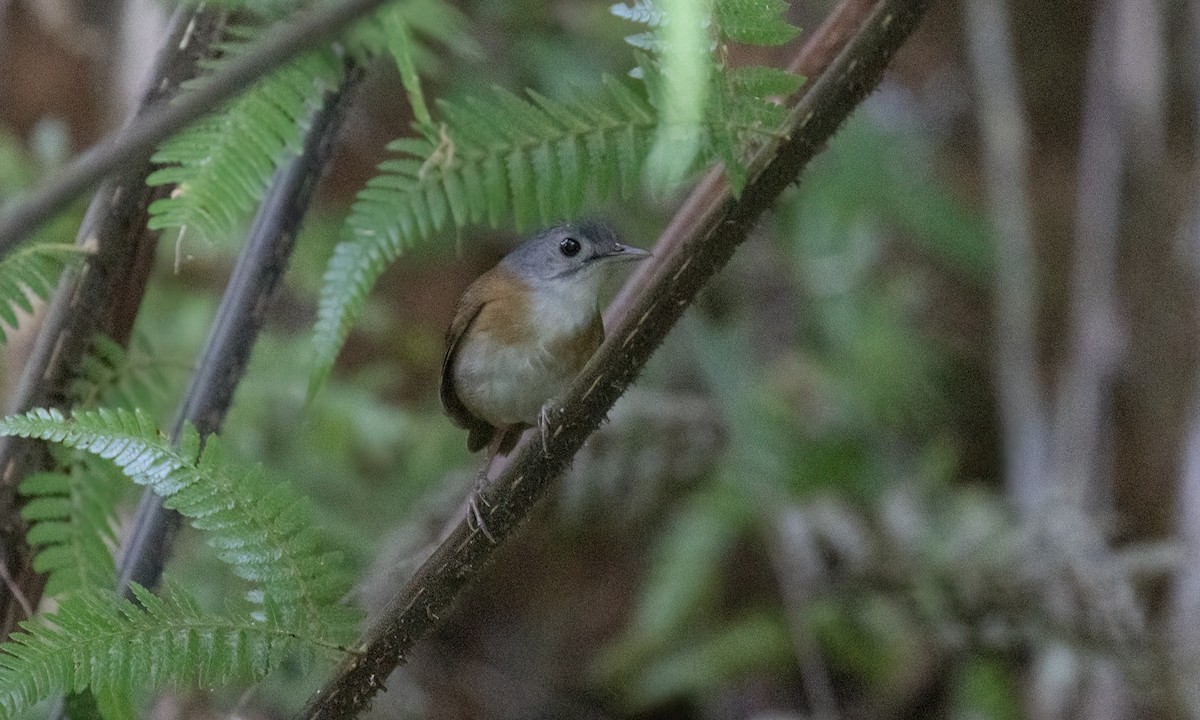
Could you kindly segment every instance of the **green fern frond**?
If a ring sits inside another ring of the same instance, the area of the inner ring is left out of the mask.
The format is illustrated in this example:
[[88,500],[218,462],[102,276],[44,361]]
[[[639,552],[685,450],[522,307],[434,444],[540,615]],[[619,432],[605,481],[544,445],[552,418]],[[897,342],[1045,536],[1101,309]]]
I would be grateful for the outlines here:
[[[211,241],[228,237],[260,201],[275,171],[291,152],[299,151],[306,127],[326,91],[342,81],[344,66],[332,48],[325,48],[302,57],[263,78],[219,112],[205,118],[166,142],[154,157],[155,162],[166,165],[148,178],[150,186],[175,185],[170,197],[153,202],[148,226],[153,229],[184,228]],[[461,54],[471,54],[477,47],[466,33],[466,21],[458,10],[439,0],[412,0],[390,5],[353,28],[346,37],[349,53],[365,62],[396,44],[395,26],[386,20],[394,18],[413,33],[407,49],[415,67],[434,66],[436,57],[416,38],[440,41]],[[262,30],[248,25],[230,29],[231,40],[223,45],[224,57],[209,63],[209,71],[218,69],[231,58],[239,56]],[[242,0],[225,0],[231,4],[240,4],[267,17],[276,17],[295,2],[281,0],[246,2]],[[204,84],[204,77],[190,84]]]
[[117,544],[114,532],[117,505],[127,484],[109,463],[85,456],[63,459],[64,470],[31,474],[20,484],[20,494],[30,498],[21,511],[22,517],[32,524],[26,538],[30,545],[38,548],[33,569],[48,575],[45,594],[55,596],[87,588],[114,587],[116,578],[112,549]]
[[751,150],[772,137],[785,121],[788,110],[777,100],[796,91],[805,82],[802,77],[785,71],[762,67],[748,67],[729,70],[716,76],[716,86],[707,108],[708,123],[711,128],[709,153],[723,162],[731,187],[735,194],[740,193],[746,182],[744,159]]
[[[34,474],[23,481],[19,490],[28,499],[21,516],[31,525],[26,540],[39,549],[34,561],[35,569],[48,575],[46,594],[59,595],[83,588],[116,586],[112,551],[117,543],[112,529],[117,525],[117,508],[129,485],[123,476],[110,462],[77,451],[50,446],[59,470]],[[101,405],[130,408],[165,399],[167,381],[162,371],[163,361],[144,348],[135,355],[107,337],[96,336],[92,349],[83,359],[79,376],[73,381],[68,393],[72,406],[78,409],[89,409]]]
[[33,313],[31,296],[45,300],[49,298],[64,269],[85,256],[86,252],[76,245],[61,243],[36,243],[22,246],[0,261],[0,344],[8,342],[4,326],[16,330],[19,320],[16,307],[27,313]]
[[26,623],[0,649],[0,717],[8,718],[36,703],[61,692],[78,692],[91,688],[103,707],[129,706],[128,698],[141,696],[147,691],[192,681],[209,688],[261,678],[288,657],[330,648],[305,625],[287,626],[257,620],[247,612],[220,616],[203,613],[187,595],[173,591],[165,600],[135,585],[136,604],[108,591],[78,593],[64,600],[53,615]]
[[262,197],[275,170],[290,154],[299,151],[305,128],[326,90],[339,83],[343,68],[331,49],[308,54],[263,78],[219,112],[206,117],[166,142],[152,159],[167,166],[149,175],[149,186],[176,185],[170,196],[151,203],[148,226],[153,229],[186,228],[210,241],[226,237],[249,215]]
[[351,619],[348,609],[338,604],[346,589],[334,554],[320,552],[308,505],[289,485],[268,483],[260,467],[248,471],[231,465],[218,437],[209,437],[202,454],[198,434],[189,428],[176,449],[142,412],[104,409],[74,413],[69,419],[57,410],[39,409],[0,420],[0,434],[39,438],[95,454],[111,461],[137,484],[149,487],[170,507],[190,519],[192,525],[206,534],[208,543],[237,575],[258,585],[271,613],[285,623],[306,627],[314,637],[341,638]]
[[645,99],[620,82],[608,79],[602,92],[561,102],[530,92],[528,101],[498,88],[489,96],[459,103],[439,102],[445,121],[440,137],[404,138],[388,146],[400,156],[380,164],[381,173],[359,194],[347,223],[349,238],[337,246],[325,275],[315,335],[317,360],[314,383],[318,384],[333,362],[354,320],[361,312],[369,291],[386,266],[403,252],[447,227],[486,222],[496,225],[511,212],[520,228],[577,214],[589,189],[603,198],[615,192],[630,196],[637,188],[649,138],[656,125],[655,113]]
[[408,32],[410,41],[408,50],[414,65],[423,73],[434,73],[442,70],[442,64],[429,46],[430,41],[441,44],[450,52],[464,59],[477,59],[483,55],[483,50],[469,32],[470,23],[460,9],[442,0],[407,0],[406,2],[386,4],[380,11],[353,26],[346,39],[348,52],[364,63],[375,57],[387,54],[397,40],[394,21],[398,20]]
[[799,29],[783,20],[789,7],[785,0],[717,0],[714,4],[714,14],[722,36],[731,41],[744,44],[763,46],[774,46],[783,44],[793,39],[799,33]]
[[164,356],[155,352],[142,336],[135,334],[128,349],[101,334],[95,337],[90,351],[81,360],[80,369],[68,390],[71,408],[90,409],[100,406],[131,409],[136,407],[151,411],[160,409],[171,397],[169,391],[173,384],[172,371],[178,373],[188,368],[188,364],[179,359]]

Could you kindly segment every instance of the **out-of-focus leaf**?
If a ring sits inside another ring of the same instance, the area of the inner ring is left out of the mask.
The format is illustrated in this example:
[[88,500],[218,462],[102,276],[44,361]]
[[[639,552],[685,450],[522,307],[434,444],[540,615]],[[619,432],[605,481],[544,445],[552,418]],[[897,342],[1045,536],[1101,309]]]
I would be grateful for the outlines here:
[[721,559],[748,517],[737,499],[718,489],[698,497],[673,517],[652,552],[647,574],[627,636],[607,650],[596,665],[599,675],[609,677],[623,675],[645,663],[649,657],[689,634],[682,630],[688,622],[703,616],[704,609],[711,607],[720,585]]
[[792,652],[788,627],[781,617],[764,613],[756,613],[730,622],[715,632],[694,637],[677,651],[650,664],[626,689],[625,700],[636,708],[646,708],[675,697],[700,696],[754,670],[783,666],[791,660]]
[[849,674],[877,687],[887,686],[904,667],[905,660],[917,645],[912,620],[887,599],[875,596],[867,596],[854,603],[839,602],[830,599],[813,602],[806,609],[808,624],[819,640],[824,656],[831,669]]
[[952,680],[953,717],[957,720],[1018,720],[1023,717],[1021,695],[1010,665],[998,658],[975,656],[967,659],[957,668]]

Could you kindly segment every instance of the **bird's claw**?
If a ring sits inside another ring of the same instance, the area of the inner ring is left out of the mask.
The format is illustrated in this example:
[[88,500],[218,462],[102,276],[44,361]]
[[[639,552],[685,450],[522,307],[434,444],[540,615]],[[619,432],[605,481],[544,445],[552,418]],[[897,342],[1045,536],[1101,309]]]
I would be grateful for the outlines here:
[[550,408],[550,404],[542,405],[539,415],[539,429],[542,445],[543,454],[545,458],[550,458],[549,448],[548,450],[550,417],[549,418]]
[[471,495],[468,501],[468,510],[467,521],[469,529],[479,531],[494,545],[497,541],[488,528],[481,511],[479,507],[480,503],[487,504],[480,493],[474,491]]
[[484,495],[484,491],[488,485],[487,473],[488,465],[486,463],[480,471],[468,500],[467,522],[470,529],[480,531],[492,544],[496,544],[496,540],[488,528],[480,508],[480,504],[490,507]]

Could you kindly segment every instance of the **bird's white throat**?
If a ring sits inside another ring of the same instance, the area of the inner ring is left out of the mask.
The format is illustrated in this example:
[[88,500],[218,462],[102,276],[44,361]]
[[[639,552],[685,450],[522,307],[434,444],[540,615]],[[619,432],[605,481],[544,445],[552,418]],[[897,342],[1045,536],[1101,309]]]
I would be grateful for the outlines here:
[[591,322],[597,310],[602,273],[586,270],[571,276],[546,280],[536,280],[531,285],[531,316],[540,331],[549,336],[576,332]]

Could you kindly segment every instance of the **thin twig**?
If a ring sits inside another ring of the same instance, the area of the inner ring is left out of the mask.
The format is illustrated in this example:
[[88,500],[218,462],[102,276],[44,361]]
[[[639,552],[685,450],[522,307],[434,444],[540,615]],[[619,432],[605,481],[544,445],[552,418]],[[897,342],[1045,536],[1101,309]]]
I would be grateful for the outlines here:
[[333,40],[354,21],[390,0],[345,0],[339,3],[321,6],[280,27],[268,31],[263,40],[251,50],[232,60],[219,72],[169,105],[164,103],[76,158],[73,162],[23,199],[10,204],[0,215],[0,258],[6,255],[33,231],[62,209],[74,198],[98,184],[105,175],[118,169],[131,167],[147,161],[163,140],[221,106],[261,77],[321,43]]
[[[1152,173],[1128,174],[1145,166],[1135,160],[1142,150],[1156,146],[1162,129],[1145,128],[1145,134],[1127,125],[1132,106],[1146,119],[1162,113],[1146,106],[1161,101],[1161,60],[1155,39],[1147,38],[1145,30],[1154,27],[1158,4],[1108,0],[1097,5],[1088,59],[1078,172],[1076,229],[1067,331],[1068,349],[1058,386],[1051,471],[1062,500],[1076,508],[1080,518],[1095,524],[1096,513],[1110,511],[1113,499],[1111,438],[1114,432],[1112,406],[1113,379],[1127,342],[1118,308],[1118,251],[1124,218],[1138,204],[1126,202],[1130,191],[1147,198]],[[1117,630],[1126,630],[1125,652],[1140,652],[1150,638],[1145,632],[1147,610],[1140,605],[1128,578],[1110,577],[1094,572],[1094,558],[1112,555],[1108,541],[1094,529],[1095,540],[1090,553],[1066,558],[1076,578],[1059,592],[1077,591],[1094,595],[1105,622]],[[1144,678],[1119,672],[1111,662],[1086,666],[1084,685],[1079,700],[1085,715],[1100,718],[1128,717],[1130,682],[1144,685]],[[1154,534],[1154,518],[1138,515],[1129,534],[1143,538]],[[1161,683],[1167,668],[1160,657],[1150,656],[1151,672]],[[1131,433],[1146,432],[1147,417],[1129,424]],[[1146,368],[1137,358],[1138,372],[1155,372],[1156,361]],[[1165,475],[1146,478],[1152,483],[1173,483]],[[1057,510],[1047,524],[1061,524],[1062,512]],[[1147,147],[1135,149],[1134,136]],[[1146,305],[1134,298],[1132,305]]]
[[[81,269],[65,274],[42,324],[17,389],[8,404],[7,412],[23,412],[35,407],[62,407],[68,402],[68,388],[79,372],[80,364],[98,332],[125,346],[132,329],[152,262],[157,234],[146,231],[147,206],[164,192],[147,187],[146,178],[152,168],[143,162],[108,180],[95,195],[78,233],[77,243],[94,248]],[[7,559],[14,581],[34,606],[41,598],[45,578],[31,569],[31,554],[17,510],[16,486],[30,472],[51,466],[43,444],[5,437],[0,443],[0,554]],[[223,25],[224,13],[180,11],[174,17],[156,63],[156,70],[137,113],[170,97],[182,82],[196,75],[199,62]],[[12,594],[0,588],[0,637],[7,637],[24,614]]]
[[[835,62],[816,80],[790,114],[786,134],[755,157],[748,168],[749,181],[738,199],[726,193],[710,206],[698,209],[699,221],[677,251],[661,257],[645,291],[630,301],[629,308],[568,392],[563,406],[551,411],[546,445],[525,443],[513,463],[484,494],[486,524],[498,543],[512,535],[636,375],[700,290],[721,269],[761,216],[879,81],[890,58],[916,26],[928,4],[927,0],[882,0]],[[355,648],[359,653],[345,658],[327,684],[311,700],[302,716],[312,720],[356,717],[414,645],[448,613],[460,590],[477,575],[497,547],[464,519],[385,608]]]
[[1118,94],[1125,141],[1129,144],[1128,161],[1131,165],[1160,169],[1166,160],[1167,145],[1166,98],[1166,20],[1163,0],[1119,0],[1116,10],[1114,83]]
[[34,605],[27,597],[20,584],[18,584],[8,569],[8,563],[4,557],[0,555],[0,580],[13,598],[21,608],[26,617],[32,617],[35,611]]
[[[171,437],[176,443],[186,423],[194,426],[202,438],[219,430],[229,408],[294,247],[295,240],[319,180],[328,165],[334,139],[340,127],[348,97],[361,77],[361,71],[354,67],[340,87],[327,93],[322,107],[311,120],[302,152],[279,169],[252,225],[249,238],[235,266],[201,358],[178,411]],[[118,589],[132,599],[128,584],[135,582],[144,587],[156,587],[173,545],[174,531],[179,527],[180,515],[163,507],[160,498],[148,490],[143,495],[126,542],[121,551],[118,572]]]
[[1029,171],[1029,133],[1017,76],[1005,0],[969,0],[963,5],[970,63],[975,80],[975,99],[983,144],[982,155],[991,220],[996,233],[997,259],[994,286],[997,324],[995,361],[1005,460],[1005,486],[1016,507],[1026,516],[1038,506],[1046,491],[1046,463],[1050,445],[1045,394],[1039,377],[1037,342],[1038,297],[1037,262],[1030,200]]

